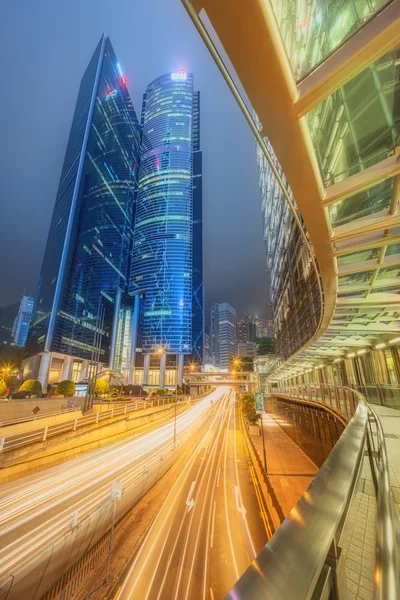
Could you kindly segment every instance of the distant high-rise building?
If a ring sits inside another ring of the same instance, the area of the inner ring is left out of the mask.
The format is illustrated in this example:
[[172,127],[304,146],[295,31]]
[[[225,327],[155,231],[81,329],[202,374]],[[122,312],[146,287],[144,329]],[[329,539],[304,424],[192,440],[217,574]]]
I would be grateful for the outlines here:
[[127,342],[131,320],[130,313],[132,300],[126,297],[131,256],[140,147],[140,128],[127,88],[127,82],[115,55],[109,38],[102,37],[82,78],[71,128],[39,280],[33,317],[26,346],[26,358],[24,362],[24,376],[38,377],[43,385],[65,379],[81,380],[88,377],[88,367],[94,354],[98,356],[100,369],[106,366],[114,367],[126,355],[126,351],[117,348],[117,341]]
[[[140,327],[140,342],[145,361],[143,379],[146,384],[150,363],[150,356],[160,351],[162,370],[173,360],[172,355],[179,355],[180,375],[181,379],[184,356],[203,363],[204,325],[202,267],[202,169],[199,139],[199,94],[193,90],[193,75],[179,71],[162,75],[149,85],[144,96],[142,114],[142,142],[130,288],[132,294],[143,294]],[[164,376],[161,372],[160,387]]]
[[30,296],[24,295],[21,300],[19,308],[18,313],[14,321],[11,336],[13,343],[18,346],[21,347],[25,346],[26,340],[28,334],[29,326],[31,321],[34,303],[34,298]]
[[237,350],[237,355],[239,358],[244,357],[248,357],[253,358],[257,356],[257,344],[254,342],[248,342],[246,343],[238,343]]
[[237,354],[237,327],[236,310],[226,302],[213,305],[211,313],[210,347],[214,364],[223,369],[229,368],[230,364],[230,359],[234,358]]
[[257,336],[257,324],[256,326],[257,321],[255,318],[248,316],[237,319],[237,331],[238,343],[242,343],[245,344],[254,341]]
[[259,338],[272,338],[274,337],[273,330],[273,322],[274,321],[266,319],[258,318],[255,320],[256,328],[256,337]]

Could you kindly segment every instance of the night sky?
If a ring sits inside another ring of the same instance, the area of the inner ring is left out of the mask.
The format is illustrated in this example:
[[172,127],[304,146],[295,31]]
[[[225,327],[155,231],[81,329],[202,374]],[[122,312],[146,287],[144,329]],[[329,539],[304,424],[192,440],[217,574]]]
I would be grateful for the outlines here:
[[0,104],[1,147],[0,176],[1,233],[0,238],[0,307],[18,301],[25,290],[34,296],[80,80],[102,32],[109,36],[126,77],[136,111],[140,117],[142,95],[147,85],[159,75],[182,68],[195,74],[195,87],[201,91],[201,142],[203,153],[203,210],[204,278],[207,308],[214,302],[229,301],[240,315],[250,314],[264,316],[269,314],[262,229],[260,196],[258,186],[254,139],[224,81],[179,0],[70,0],[66,2],[50,0],[20,0],[3,6],[0,28],[0,46],[2,85]]

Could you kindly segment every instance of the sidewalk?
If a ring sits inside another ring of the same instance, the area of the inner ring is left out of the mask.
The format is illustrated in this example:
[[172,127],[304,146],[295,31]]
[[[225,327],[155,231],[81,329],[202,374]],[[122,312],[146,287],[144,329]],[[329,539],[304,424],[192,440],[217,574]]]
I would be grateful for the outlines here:
[[372,407],[378,415],[384,431],[385,439],[390,471],[390,476],[391,486],[397,507],[400,515],[400,410],[388,408],[384,406],[372,405]]
[[[262,414],[266,450],[267,472],[269,481],[285,516],[287,515],[309,486],[319,469],[311,460],[280,427],[269,414]],[[251,436],[255,447],[262,463],[264,464],[262,436]]]

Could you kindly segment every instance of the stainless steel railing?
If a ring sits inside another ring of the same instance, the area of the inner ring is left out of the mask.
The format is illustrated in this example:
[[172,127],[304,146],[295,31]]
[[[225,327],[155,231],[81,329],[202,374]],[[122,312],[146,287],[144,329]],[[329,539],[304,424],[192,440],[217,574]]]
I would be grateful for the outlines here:
[[340,540],[349,510],[352,497],[361,473],[364,453],[368,454],[376,496],[376,548],[373,599],[378,600],[397,600],[400,596],[400,587],[398,566],[399,548],[396,533],[399,529],[399,518],[395,507],[389,479],[389,467],[383,429],[376,412],[370,407],[361,393],[353,389],[322,384],[317,386],[295,386],[273,390],[273,395],[279,398],[317,402],[328,407],[348,422],[343,434],[305,493],[273,536],[227,596],[231,600],[257,600],[263,598],[270,600],[318,598],[330,598],[334,600],[347,597],[343,560],[341,556]]

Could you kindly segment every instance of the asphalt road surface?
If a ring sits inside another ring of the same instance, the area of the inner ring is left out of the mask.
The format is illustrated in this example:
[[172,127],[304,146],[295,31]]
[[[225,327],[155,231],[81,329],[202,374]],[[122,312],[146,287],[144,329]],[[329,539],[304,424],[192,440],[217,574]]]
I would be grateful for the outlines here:
[[169,493],[138,551],[134,557],[128,571],[119,585],[114,596],[115,600],[218,600],[222,599],[266,543],[269,536],[268,518],[263,507],[245,444],[234,388],[223,389],[223,397],[215,406],[212,421],[205,435],[194,445],[192,454]]

